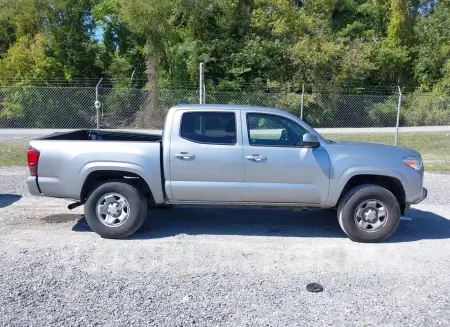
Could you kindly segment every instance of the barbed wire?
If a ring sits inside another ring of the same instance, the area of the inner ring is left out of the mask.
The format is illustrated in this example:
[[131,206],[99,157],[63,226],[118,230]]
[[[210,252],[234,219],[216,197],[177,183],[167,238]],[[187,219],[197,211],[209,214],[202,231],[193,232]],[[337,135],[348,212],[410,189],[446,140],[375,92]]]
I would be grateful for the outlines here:
[[[207,92],[263,92],[270,93],[275,92],[299,94],[303,93],[334,94],[356,94],[389,95],[398,94],[398,88],[400,87],[402,93],[421,93],[426,94],[430,92],[419,87],[397,85],[364,85],[353,83],[345,83],[338,85],[319,84],[307,83],[287,83],[280,85],[271,82],[237,83],[222,81],[224,82],[208,82],[206,85]],[[22,79],[16,78],[0,79],[0,87],[23,87],[27,86],[42,87],[84,87],[115,88],[146,89],[150,88],[147,79],[139,78],[104,78],[92,77],[67,79],[55,77],[51,78],[44,78]],[[188,82],[178,82],[176,83],[159,83],[156,87],[159,89],[183,89],[192,90],[199,89],[198,83]],[[450,93],[450,87],[448,88],[441,88],[441,92]]]

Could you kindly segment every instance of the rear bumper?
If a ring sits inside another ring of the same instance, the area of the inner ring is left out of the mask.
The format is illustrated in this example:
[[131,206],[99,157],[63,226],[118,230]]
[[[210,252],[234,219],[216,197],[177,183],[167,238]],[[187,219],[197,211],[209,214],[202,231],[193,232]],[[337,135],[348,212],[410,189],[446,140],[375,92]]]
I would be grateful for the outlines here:
[[29,176],[31,177],[28,177],[26,182],[28,190],[31,195],[40,196],[41,194],[41,193],[38,186],[37,177]]

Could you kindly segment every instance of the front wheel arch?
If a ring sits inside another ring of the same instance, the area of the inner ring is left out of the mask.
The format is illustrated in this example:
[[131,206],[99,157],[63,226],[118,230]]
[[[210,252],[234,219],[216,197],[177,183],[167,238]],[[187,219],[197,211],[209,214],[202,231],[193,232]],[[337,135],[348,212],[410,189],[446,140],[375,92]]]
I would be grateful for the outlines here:
[[406,194],[403,185],[399,179],[394,177],[385,175],[369,174],[362,174],[360,175],[355,175],[348,179],[341,191],[337,203],[338,206],[342,199],[347,195],[349,191],[358,186],[368,184],[372,185],[376,185],[386,189],[392,193],[396,198],[399,204],[400,208],[402,214],[404,214],[406,209]]

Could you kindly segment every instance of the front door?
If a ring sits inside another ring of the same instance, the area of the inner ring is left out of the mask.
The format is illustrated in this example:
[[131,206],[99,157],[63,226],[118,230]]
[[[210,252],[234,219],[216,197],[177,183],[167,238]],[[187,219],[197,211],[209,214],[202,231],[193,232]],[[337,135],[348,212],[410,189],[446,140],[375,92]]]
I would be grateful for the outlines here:
[[165,190],[170,190],[172,199],[181,201],[232,202],[241,201],[244,188],[244,164],[242,143],[241,126],[239,111],[202,111],[180,110],[175,113],[172,126],[169,155],[170,167],[168,186]]
[[321,146],[315,149],[302,147],[302,137],[307,131],[300,123],[280,114],[269,114],[247,111],[242,111],[241,118],[244,122],[243,144],[245,165],[245,179],[246,185],[242,201],[251,202],[296,203],[318,204],[327,200],[329,188],[329,170],[330,166],[328,154],[325,148]]

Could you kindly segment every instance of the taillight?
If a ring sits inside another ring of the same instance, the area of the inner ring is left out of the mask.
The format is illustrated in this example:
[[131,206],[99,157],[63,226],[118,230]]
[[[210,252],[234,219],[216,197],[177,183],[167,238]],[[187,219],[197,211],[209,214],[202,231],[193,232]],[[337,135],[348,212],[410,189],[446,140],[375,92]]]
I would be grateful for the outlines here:
[[37,176],[38,168],[38,162],[40,154],[40,152],[32,147],[30,146],[27,151],[27,156],[28,166],[30,171],[30,175],[33,176]]

